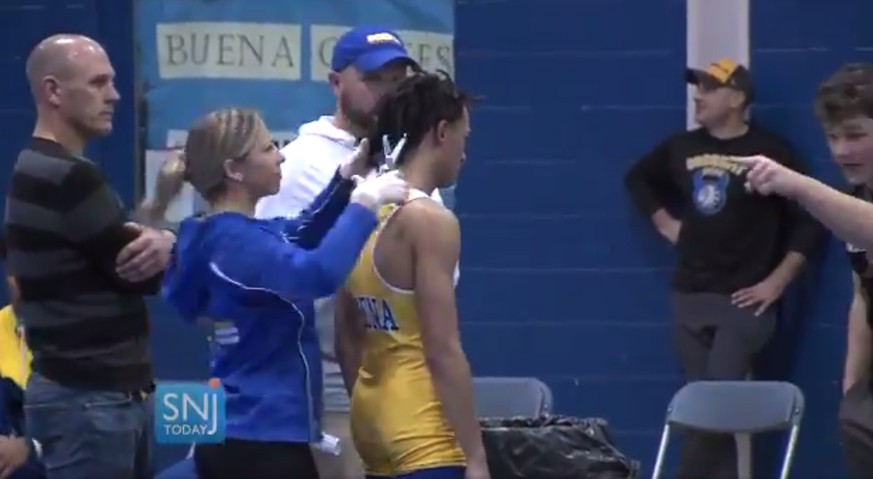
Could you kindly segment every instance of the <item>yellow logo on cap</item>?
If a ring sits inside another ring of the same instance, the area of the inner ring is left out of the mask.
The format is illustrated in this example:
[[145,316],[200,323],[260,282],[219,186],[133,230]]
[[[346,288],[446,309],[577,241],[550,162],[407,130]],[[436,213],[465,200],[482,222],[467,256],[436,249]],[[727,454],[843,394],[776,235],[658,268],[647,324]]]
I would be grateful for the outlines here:
[[736,70],[740,66],[735,62],[728,58],[724,58],[710,64],[707,68],[705,72],[720,82],[725,83]]
[[366,37],[368,43],[372,44],[385,43],[392,43],[401,44],[400,40],[392,34],[388,33],[377,33],[375,34],[371,34]]

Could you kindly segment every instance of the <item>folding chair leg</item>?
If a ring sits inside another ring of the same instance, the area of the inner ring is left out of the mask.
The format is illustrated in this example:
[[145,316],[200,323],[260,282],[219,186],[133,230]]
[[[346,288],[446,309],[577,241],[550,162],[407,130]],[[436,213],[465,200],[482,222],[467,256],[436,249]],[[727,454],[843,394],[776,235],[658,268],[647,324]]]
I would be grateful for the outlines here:
[[[753,475],[752,440],[752,434],[735,434],[735,440],[737,448],[738,479],[752,479]],[[744,380],[750,381],[754,379],[753,372],[749,371]]]
[[752,438],[751,434],[735,434],[735,440],[737,447],[737,453],[738,475],[739,479],[752,479],[753,475],[752,442]]
[[796,445],[799,433],[799,426],[794,425],[791,429],[789,440],[786,449],[780,475],[780,479],[788,479],[788,478],[793,461]]
[[659,447],[652,475],[652,479],[659,479],[662,473],[663,466],[670,437],[671,430],[669,425],[665,425],[662,433]]

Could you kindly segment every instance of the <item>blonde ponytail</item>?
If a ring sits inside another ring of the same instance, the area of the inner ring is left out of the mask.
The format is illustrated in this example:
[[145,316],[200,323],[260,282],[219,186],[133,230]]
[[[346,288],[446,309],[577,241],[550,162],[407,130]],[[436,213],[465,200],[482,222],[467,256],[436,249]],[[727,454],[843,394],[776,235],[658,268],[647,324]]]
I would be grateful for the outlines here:
[[147,225],[152,225],[165,221],[165,216],[170,204],[179,194],[185,182],[186,167],[184,155],[181,151],[174,151],[168,159],[164,162],[159,171],[149,199],[143,202],[138,209],[136,216],[137,221]]
[[136,221],[149,225],[164,222],[166,212],[172,202],[179,194],[185,182],[190,183],[201,197],[210,202],[218,195],[222,193],[225,185],[225,164],[227,160],[242,158],[251,151],[259,131],[267,129],[260,114],[254,110],[235,108],[226,108],[214,111],[201,117],[189,128],[184,150],[174,151],[161,167],[149,199],[138,208]]

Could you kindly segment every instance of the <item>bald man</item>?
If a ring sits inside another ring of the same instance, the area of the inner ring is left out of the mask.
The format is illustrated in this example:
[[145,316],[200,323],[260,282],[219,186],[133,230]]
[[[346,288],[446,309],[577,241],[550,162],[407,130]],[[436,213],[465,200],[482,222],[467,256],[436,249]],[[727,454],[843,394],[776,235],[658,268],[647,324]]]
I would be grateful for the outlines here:
[[174,234],[127,222],[122,203],[97,166],[82,156],[88,141],[111,133],[114,110],[120,96],[114,85],[115,72],[103,47],[91,38],[75,35],[55,35],[40,42],[28,57],[26,69],[38,115],[31,144],[20,153],[12,175],[6,207],[7,273],[14,278],[21,298],[15,309],[25,328],[25,339],[33,354],[32,373],[25,392],[26,428],[43,456],[48,479],[151,478],[150,444],[153,433],[151,395],[153,384],[147,312],[143,296],[156,293],[174,241]]

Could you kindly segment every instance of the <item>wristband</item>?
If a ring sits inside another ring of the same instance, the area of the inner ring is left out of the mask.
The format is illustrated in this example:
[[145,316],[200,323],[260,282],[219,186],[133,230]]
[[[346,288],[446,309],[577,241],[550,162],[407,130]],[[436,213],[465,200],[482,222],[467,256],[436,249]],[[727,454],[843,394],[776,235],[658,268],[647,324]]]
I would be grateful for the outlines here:
[[37,459],[42,459],[43,451],[41,444],[36,440],[34,439],[30,439],[30,444]]

